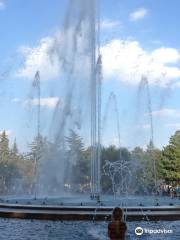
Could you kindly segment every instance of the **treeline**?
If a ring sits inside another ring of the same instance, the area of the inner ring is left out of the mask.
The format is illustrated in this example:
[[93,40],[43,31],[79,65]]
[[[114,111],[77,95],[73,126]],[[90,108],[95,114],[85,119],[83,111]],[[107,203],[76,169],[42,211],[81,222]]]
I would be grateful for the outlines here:
[[[168,145],[161,150],[155,147],[151,141],[145,150],[139,147],[137,147],[130,151],[126,148],[117,148],[116,146],[102,147],[101,164],[101,186],[104,193],[113,193],[144,194],[149,194],[162,191],[162,187],[167,185],[172,186],[177,186],[180,182],[180,131],[177,131],[170,139]],[[72,131],[69,138],[67,139],[69,143],[69,151],[72,153],[71,156],[78,152],[78,156],[76,163],[73,167],[70,185],[76,183],[80,185],[82,191],[89,191],[90,173],[90,148],[85,148],[82,139]]]
[[34,172],[33,165],[34,167],[34,159],[31,159],[27,156],[26,155],[19,152],[17,147],[16,140],[15,140],[11,149],[9,146],[9,141],[8,136],[7,136],[5,131],[4,130],[0,136],[0,193],[1,195],[8,194],[17,194],[26,190],[26,193],[32,190],[33,186],[32,187],[33,182]]
[[[83,140],[79,135],[70,129],[69,136],[64,139],[63,145],[50,143],[47,139],[41,136],[36,137],[33,142],[29,146],[29,151],[26,153],[21,153],[15,140],[11,148],[9,145],[9,140],[5,131],[0,134],[0,195],[13,194],[33,194],[41,172],[36,169],[41,167],[44,172],[42,162],[45,161],[50,165],[55,163],[59,167],[64,166],[63,185],[66,191],[85,192],[89,192],[90,188],[90,179],[91,165],[90,156],[91,151],[90,147],[85,147]],[[180,181],[180,131],[177,131],[170,139],[168,145],[161,150],[154,147],[151,141],[145,150],[139,147],[137,147],[130,151],[126,148],[117,148],[116,146],[102,147],[101,166],[101,184],[103,193],[125,193],[134,194],[151,193],[159,188],[162,184],[173,185],[178,185]],[[55,186],[54,189],[59,189],[58,175],[63,174],[58,169],[56,175],[52,173],[51,182]],[[50,173],[47,173],[45,177],[46,183],[43,179],[41,184],[46,184],[45,188],[48,189],[48,177],[50,177]],[[51,193],[52,186],[49,186],[49,193]],[[62,155],[64,163],[61,163]],[[53,163],[53,158],[56,159]]]

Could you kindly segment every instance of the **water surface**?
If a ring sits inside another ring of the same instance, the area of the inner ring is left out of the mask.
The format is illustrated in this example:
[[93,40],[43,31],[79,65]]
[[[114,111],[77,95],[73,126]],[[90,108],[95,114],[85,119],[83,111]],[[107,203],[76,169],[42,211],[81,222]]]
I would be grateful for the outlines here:
[[[48,221],[28,220],[10,219],[6,219],[0,218],[0,239],[5,240],[9,239],[10,240],[107,240],[107,228],[108,222],[81,222],[77,221],[73,222]],[[157,222],[159,223],[151,222],[135,222],[127,223],[128,229],[128,235],[127,239],[131,239],[133,240],[140,239],[144,240],[148,239],[165,240],[180,240],[180,221],[176,221],[174,222]],[[137,237],[134,232],[134,231],[137,226],[153,229],[168,229],[174,232],[171,234],[164,234],[144,235],[141,237]]]

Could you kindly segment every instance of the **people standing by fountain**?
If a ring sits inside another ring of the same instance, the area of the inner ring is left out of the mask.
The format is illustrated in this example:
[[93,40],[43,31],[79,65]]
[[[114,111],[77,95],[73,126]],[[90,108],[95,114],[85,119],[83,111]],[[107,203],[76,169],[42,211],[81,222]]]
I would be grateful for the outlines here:
[[108,235],[111,240],[123,240],[125,239],[125,235],[127,230],[127,226],[126,225],[124,221],[123,223],[123,210],[120,208],[118,207],[114,208],[114,209],[112,213],[112,221],[109,223],[108,228]]

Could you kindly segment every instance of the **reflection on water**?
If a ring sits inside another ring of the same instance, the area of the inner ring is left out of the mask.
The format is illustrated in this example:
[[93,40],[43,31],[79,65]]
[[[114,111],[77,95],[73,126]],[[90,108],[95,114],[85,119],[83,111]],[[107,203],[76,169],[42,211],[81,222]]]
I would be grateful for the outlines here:
[[[71,222],[49,221],[26,220],[8,219],[0,219],[0,232],[1,240],[8,240],[6,239],[15,240],[107,240],[107,228],[108,222]],[[180,221],[176,221],[174,222],[160,222],[156,223],[152,222],[135,222],[127,223],[128,227],[128,235],[127,239],[135,240],[138,239],[147,240],[145,239],[166,240],[180,240]],[[171,234],[164,234],[144,235],[141,237],[137,237],[134,233],[134,231],[137,226],[141,226],[142,228],[157,229],[168,229],[174,232]]]

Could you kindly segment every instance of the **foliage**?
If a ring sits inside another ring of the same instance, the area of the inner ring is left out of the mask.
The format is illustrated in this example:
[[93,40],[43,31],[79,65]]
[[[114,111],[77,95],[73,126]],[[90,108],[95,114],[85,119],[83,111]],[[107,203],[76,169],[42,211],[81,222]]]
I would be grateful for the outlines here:
[[18,151],[14,142],[13,148],[14,149],[10,150],[9,145],[9,141],[8,136],[7,136],[5,131],[4,130],[0,136],[0,193],[3,194],[8,194],[14,190],[15,190],[14,180],[19,178],[20,176],[20,172],[17,166],[16,162],[12,161],[12,156],[17,157]]
[[[72,191],[81,191],[85,192],[90,190],[91,154],[91,147],[85,147],[83,140],[75,131],[70,130],[68,136],[62,146],[47,141],[46,137],[40,136],[36,137],[29,146],[29,152],[25,154],[20,153],[18,147],[16,139],[10,148],[9,139],[5,131],[0,134],[0,195],[14,193],[19,194],[24,193],[29,194],[33,194],[34,185],[37,180],[37,171],[35,171],[35,166],[39,167],[41,163],[47,166],[47,162],[50,158],[52,163],[55,165],[59,160],[58,156],[62,157],[64,153],[65,167],[64,169],[65,173],[64,184],[71,186]],[[122,160],[131,171],[131,182],[128,178],[129,184],[129,193],[141,194],[142,193],[151,193],[155,185],[155,178],[157,182],[176,183],[180,180],[180,131],[177,131],[170,139],[169,144],[162,149],[162,151],[154,147],[151,141],[145,150],[137,146],[131,151],[125,148],[119,148],[115,146],[101,147],[102,151],[101,158],[101,188],[104,193],[112,193],[112,181],[107,175],[103,173],[103,167],[107,159],[111,164]],[[58,178],[59,170],[58,168],[56,172],[52,169],[54,179],[52,182],[59,184]]]
[[66,177],[66,182],[67,182],[72,185],[73,184],[86,184],[90,179],[90,151],[89,149],[85,150],[85,149],[82,138],[76,133],[72,130],[71,129],[69,135],[66,139],[66,141],[68,146],[67,157],[66,170],[68,178],[68,180]]
[[180,131],[176,131],[176,133],[171,137],[168,145],[164,148],[162,152],[161,163],[161,175],[166,182],[176,182],[180,181]]

